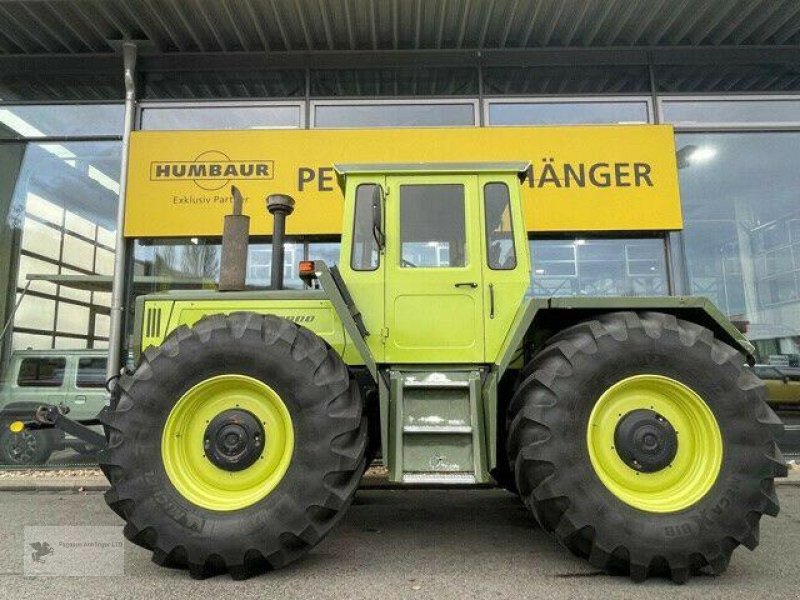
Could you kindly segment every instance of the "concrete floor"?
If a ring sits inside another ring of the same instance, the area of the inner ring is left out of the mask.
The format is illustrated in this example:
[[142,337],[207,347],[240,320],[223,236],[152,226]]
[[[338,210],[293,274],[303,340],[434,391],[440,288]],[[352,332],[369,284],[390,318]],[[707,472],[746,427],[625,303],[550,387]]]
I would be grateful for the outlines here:
[[437,598],[648,598],[757,598],[770,597],[797,598],[800,593],[800,486],[780,486],[782,513],[777,519],[763,518],[761,545],[755,552],[737,549],[728,572],[720,577],[698,576],[682,587],[660,579],[637,585],[624,578],[600,574],[587,563],[570,555],[537,527],[515,497],[498,490],[401,491],[395,490],[362,490],[346,518],[328,538],[301,561],[284,570],[237,583],[225,576],[202,581],[193,581],[185,572],[163,569],[150,562],[148,552],[125,542],[125,576],[80,578],[76,577],[26,578],[22,576],[23,534],[25,524],[113,525],[122,523],[106,506],[100,493],[0,492],[0,586],[2,598],[72,598],[95,597],[140,598],[228,597],[233,598]]

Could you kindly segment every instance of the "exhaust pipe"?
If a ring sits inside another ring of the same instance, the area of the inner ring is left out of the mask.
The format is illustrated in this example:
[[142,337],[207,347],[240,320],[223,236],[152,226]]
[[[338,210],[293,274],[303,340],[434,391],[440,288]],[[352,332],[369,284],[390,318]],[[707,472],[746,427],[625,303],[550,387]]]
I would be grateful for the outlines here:
[[278,290],[283,289],[284,273],[284,251],[285,225],[286,217],[293,213],[295,202],[293,198],[287,195],[281,194],[272,194],[267,197],[267,210],[273,215],[272,255],[271,284],[271,290]]
[[246,273],[248,253],[249,231],[250,217],[242,214],[244,200],[238,189],[233,185],[230,190],[233,198],[233,211],[231,215],[226,215],[224,219],[220,265],[220,276],[218,288],[221,291],[241,291],[246,289]]

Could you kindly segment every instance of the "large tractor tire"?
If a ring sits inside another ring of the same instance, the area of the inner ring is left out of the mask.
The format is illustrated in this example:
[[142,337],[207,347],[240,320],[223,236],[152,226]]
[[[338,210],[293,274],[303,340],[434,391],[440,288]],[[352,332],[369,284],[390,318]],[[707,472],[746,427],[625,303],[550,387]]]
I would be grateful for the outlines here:
[[709,329],[665,314],[624,312],[604,315],[568,328],[550,340],[533,359],[512,400],[508,418],[508,454],[520,494],[543,529],[554,534],[563,545],[598,568],[626,574],[638,582],[652,575],[669,576],[679,584],[704,567],[717,574],[726,570],[732,551],[741,544],[752,550],[759,542],[759,520],[763,514],[775,516],[780,510],[772,478],[786,475],[786,466],[774,440],[782,424],[765,402],[763,383],[746,367],[744,355],[715,337]]
[[359,389],[339,356],[319,336],[282,318],[246,313],[207,317],[192,327],[177,328],[159,348],[148,348],[134,373],[120,378],[115,405],[101,416],[107,432],[108,448],[100,453],[100,464],[111,484],[105,500],[128,523],[123,531],[129,540],[153,552],[153,561],[164,566],[188,568],[192,577],[201,578],[227,571],[236,580],[283,566],[303,555],[323,539],[349,507],[363,472],[366,432]]

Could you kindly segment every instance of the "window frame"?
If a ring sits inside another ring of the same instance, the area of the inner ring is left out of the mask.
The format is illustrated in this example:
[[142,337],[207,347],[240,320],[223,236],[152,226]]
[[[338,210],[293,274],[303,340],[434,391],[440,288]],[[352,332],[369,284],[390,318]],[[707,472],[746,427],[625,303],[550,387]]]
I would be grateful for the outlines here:
[[671,122],[664,119],[664,105],[671,102],[678,103],[682,102],[703,103],[737,102],[796,101],[800,102],[800,94],[794,93],[775,93],[771,94],[755,93],[733,93],[731,94],[662,94],[657,96],[655,106],[657,122],[672,125],[676,133],[693,132],[704,132],[714,133],[718,132],[789,131],[795,131],[800,130],[800,118],[796,121],[769,121],[765,122],[753,121],[679,121]]
[[[281,126],[252,129],[256,130],[284,130],[307,129],[306,101],[302,99],[294,100],[277,100],[271,101],[257,100],[251,101],[246,99],[221,101],[217,100],[187,100],[178,99],[174,100],[159,100],[139,102],[136,108],[136,131],[168,131],[161,129],[154,129],[146,126],[146,111],[150,109],[219,109],[293,107],[298,108],[299,118],[297,126]],[[222,129],[208,129],[212,131],[235,131]],[[200,131],[203,129],[186,129],[182,131]]]
[[352,125],[340,127],[334,127],[318,126],[317,121],[317,108],[321,106],[410,106],[424,105],[431,106],[442,105],[446,106],[467,105],[472,107],[473,121],[472,125],[430,125],[398,126],[392,125],[382,126],[386,129],[451,127],[478,127],[482,125],[481,119],[480,98],[467,96],[463,97],[437,96],[424,99],[409,99],[400,97],[396,99],[387,98],[365,99],[361,97],[357,99],[319,99],[309,100],[309,129],[356,129],[363,128],[363,125]]
[[[582,123],[569,123],[502,125],[492,125],[490,117],[491,105],[534,104],[603,104],[616,103],[645,104],[647,113],[647,120],[643,123],[650,124],[655,123],[656,114],[652,96],[639,94],[616,94],[618,95],[564,96],[560,95],[546,96],[498,96],[494,95],[483,97],[482,121],[485,127],[546,127],[578,126]],[[613,123],[602,123],[610,125],[641,124],[641,121],[622,121]]]

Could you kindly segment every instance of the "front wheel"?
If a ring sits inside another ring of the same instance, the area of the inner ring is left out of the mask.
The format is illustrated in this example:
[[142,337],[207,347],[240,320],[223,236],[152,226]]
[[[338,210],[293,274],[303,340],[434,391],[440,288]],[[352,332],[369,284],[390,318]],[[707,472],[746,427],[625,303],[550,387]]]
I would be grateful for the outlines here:
[[763,514],[776,515],[779,508],[772,478],[786,474],[786,467],[774,441],[782,424],[766,404],[763,384],[745,365],[743,354],[715,338],[710,329],[660,313],[611,313],[569,328],[556,336],[534,357],[512,400],[509,410],[509,458],[521,496],[543,528],[553,533],[568,548],[598,568],[626,572],[636,581],[653,574],[670,576],[677,582],[687,581],[691,574],[707,566],[716,574],[725,570],[732,552],[740,543],[753,550],[758,543],[759,521]]
[[207,317],[192,327],[178,328],[158,349],[148,349],[134,374],[120,378],[117,405],[100,416],[107,429],[108,447],[100,453],[100,464],[112,485],[105,500],[127,523],[124,534],[133,542],[153,551],[153,560],[161,565],[187,567],[193,577],[200,578],[226,571],[236,579],[286,565],[311,549],[328,533],[350,505],[363,471],[366,431],[359,388],[336,352],[315,334],[284,319],[247,313]]
[[25,429],[20,432],[12,432],[7,423],[0,423],[0,465],[9,466],[35,466],[45,464],[50,457],[55,448],[54,437],[51,431]]

